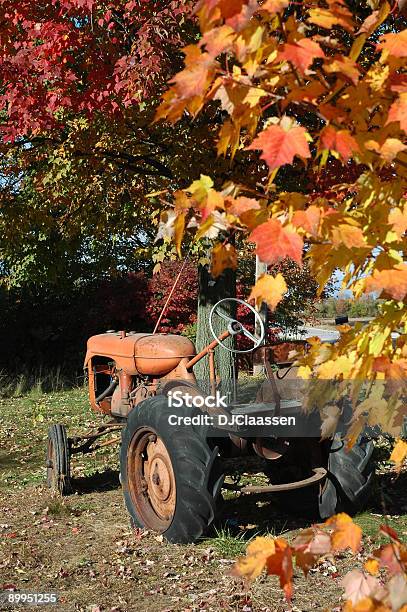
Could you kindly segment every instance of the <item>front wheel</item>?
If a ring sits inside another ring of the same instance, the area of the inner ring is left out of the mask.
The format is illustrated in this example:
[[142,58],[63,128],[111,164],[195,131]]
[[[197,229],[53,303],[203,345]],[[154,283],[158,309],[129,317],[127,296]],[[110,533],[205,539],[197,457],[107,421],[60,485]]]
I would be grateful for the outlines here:
[[54,424],[50,426],[48,434],[46,464],[47,472],[47,484],[50,489],[62,495],[66,495],[72,492],[70,473],[70,449],[65,426],[61,424]]
[[[170,424],[170,418],[175,412],[174,408],[169,408],[167,398],[162,395],[144,400],[132,410],[122,434],[120,465],[121,479],[126,506],[134,525],[161,533],[171,542],[185,543],[195,541],[205,532],[214,519],[217,499],[223,481],[223,477],[219,468],[218,447],[211,448],[207,440],[204,427],[189,425],[177,420],[175,424]],[[176,417],[190,417],[195,415],[192,409],[183,406],[176,409]]]

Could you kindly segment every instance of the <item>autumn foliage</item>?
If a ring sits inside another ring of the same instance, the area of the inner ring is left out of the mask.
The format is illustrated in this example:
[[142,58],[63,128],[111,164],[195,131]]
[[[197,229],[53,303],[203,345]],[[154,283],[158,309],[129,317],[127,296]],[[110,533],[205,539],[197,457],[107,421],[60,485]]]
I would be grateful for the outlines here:
[[[405,142],[407,98],[407,81],[404,69],[407,53],[407,33],[404,20],[397,16],[397,7],[387,2],[371,2],[354,10],[343,0],[292,4],[287,0],[233,0],[202,0],[195,6],[202,34],[198,43],[185,48],[185,67],[170,84],[156,117],[176,123],[185,113],[194,117],[209,105],[216,105],[224,117],[218,136],[218,154],[234,158],[242,149],[264,161],[267,179],[254,190],[241,184],[215,185],[216,177],[203,176],[189,187],[174,193],[174,215],[173,235],[179,250],[186,227],[196,227],[196,238],[208,237],[213,241],[212,270],[217,275],[225,266],[234,267],[236,258],[230,237],[236,234],[255,244],[259,259],[273,265],[289,257],[300,265],[306,258],[321,292],[337,268],[343,272],[343,286],[357,297],[373,292],[383,300],[379,315],[368,326],[342,327],[340,343],[328,347],[315,340],[307,356],[301,360],[300,374],[307,378],[340,379],[344,391],[351,392],[355,411],[351,426],[351,440],[355,440],[367,423],[368,411],[357,408],[361,381],[391,379],[394,386],[383,386],[380,400],[386,401],[407,376],[406,311],[407,286],[406,239],[407,222],[406,185],[407,150]],[[273,310],[286,293],[283,277],[270,275],[259,279],[250,296],[258,302],[264,299]],[[400,432],[405,401],[399,391],[387,405],[387,417],[375,411],[376,423],[394,436]],[[307,189],[284,190],[280,177],[289,168],[300,184],[303,174],[313,178]],[[331,399],[328,391],[320,397],[321,406]],[[325,179],[334,162],[336,169],[329,182]],[[395,344],[390,333],[402,332]]]
[[[350,549],[355,555],[361,547],[362,531],[347,514],[342,513],[328,519],[324,524],[315,525],[300,532],[291,544],[283,538],[258,537],[248,545],[246,555],[238,560],[233,569],[234,575],[241,576],[251,581],[258,577],[264,570],[270,575],[277,575],[288,602],[293,596],[293,584],[294,566],[303,571],[306,576],[311,568],[324,558]],[[344,612],[391,612],[396,610],[406,612],[407,608],[406,600],[407,549],[401,542],[396,532],[384,524],[378,532],[387,537],[389,541],[374,551],[365,563],[362,570],[355,569],[347,573],[342,580],[346,602],[343,608]]]
[[0,35],[0,68],[2,76],[2,90],[0,94],[0,110],[6,112],[6,121],[2,121],[1,130],[2,140],[6,142],[27,135],[32,137],[53,129],[62,131],[67,118],[73,114],[91,117],[98,112],[112,116],[133,105],[137,105],[154,93],[171,66],[174,49],[180,42],[180,32],[170,26],[178,22],[190,9],[191,3],[186,0],[155,2],[153,8],[148,0],[121,0],[116,2],[89,0],[63,0],[59,2],[33,2],[26,0],[16,2],[5,0],[0,7],[0,20],[2,24]]

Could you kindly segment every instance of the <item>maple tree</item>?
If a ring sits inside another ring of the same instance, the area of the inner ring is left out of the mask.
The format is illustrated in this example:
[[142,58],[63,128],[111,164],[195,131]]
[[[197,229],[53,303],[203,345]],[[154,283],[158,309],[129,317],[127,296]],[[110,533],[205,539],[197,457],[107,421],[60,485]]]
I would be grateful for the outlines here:
[[[343,273],[343,286],[357,298],[373,291],[382,299],[379,315],[366,326],[342,327],[338,344],[322,346],[316,339],[307,355],[300,360],[300,374],[307,378],[317,377],[342,381],[341,393],[351,392],[355,411],[349,434],[352,443],[366,426],[370,404],[364,404],[365,410],[358,410],[360,381],[390,379],[402,381],[407,376],[406,312],[407,284],[406,243],[405,239],[407,207],[405,202],[407,157],[405,147],[407,81],[403,69],[407,52],[405,22],[397,13],[397,6],[386,2],[368,1],[362,13],[343,0],[331,0],[301,4],[283,0],[223,2],[219,0],[202,0],[195,6],[201,30],[201,40],[185,49],[185,68],[172,80],[155,117],[175,123],[186,114],[196,118],[207,106],[220,105],[224,117],[217,143],[217,153],[233,159],[242,149],[261,158],[266,164],[266,178],[254,187],[230,183],[217,187],[207,175],[173,196],[174,218],[182,217],[183,223],[174,225],[175,239],[179,245],[187,225],[197,227],[196,238],[209,237],[214,241],[213,270],[220,271],[224,265],[233,265],[233,247],[228,237],[237,233],[256,244],[256,253],[266,263],[275,263],[288,257],[300,264],[306,258],[321,292],[338,267]],[[405,404],[400,393],[387,406],[391,416],[377,410],[373,416],[385,432],[398,436]],[[261,296],[273,309],[283,297],[283,279],[261,278],[251,297]],[[289,168],[300,187],[288,189],[280,179]],[[321,409],[339,389],[335,384],[318,398]],[[337,170],[324,190],[321,186],[333,163]],[[394,345],[390,332],[397,330],[403,333]],[[380,387],[388,399],[391,385]],[[304,187],[303,176],[311,179]]]

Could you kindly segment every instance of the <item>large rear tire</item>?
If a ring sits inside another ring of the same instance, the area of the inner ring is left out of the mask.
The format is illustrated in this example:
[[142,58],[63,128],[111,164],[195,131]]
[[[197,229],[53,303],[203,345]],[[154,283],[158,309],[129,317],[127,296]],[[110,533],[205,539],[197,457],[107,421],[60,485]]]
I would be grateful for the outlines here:
[[359,439],[351,449],[347,450],[345,444],[339,436],[335,436],[330,450],[328,464],[328,476],[319,499],[319,513],[321,518],[327,518],[338,512],[346,512],[352,516],[363,509],[369,500],[371,494],[375,471],[372,456],[374,448],[373,442],[363,437]]
[[192,417],[198,412],[185,406],[175,409],[168,406],[168,399],[164,396],[157,396],[145,400],[136,406],[129,415],[127,424],[123,431],[120,461],[120,471],[125,503],[134,526],[162,533],[169,542],[186,543],[194,541],[204,534],[215,517],[216,503],[223,481],[223,476],[220,469],[217,447],[211,448],[206,437],[206,428],[200,425],[170,424],[169,417],[175,414],[179,417]]
[[[328,453],[327,463],[322,467],[327,467],[327,476],[320,491],[320,485],[314,485],[300,489],[275,494],[274,499],[280,510],[298,516],[323,519],[327,518],[339,512],[345,512],[352,516],[362,510],[366,505],[371,494],[374,475],[374,464],[372,456],[374,446],[372,441],[361,437],[349,451],[339,436],[335,436]],[[287,454],[279,471],[283,476],[281,482],[285,482],[302,479],[311,475],[311,466],[306,455],[300,464],[297,455],[293,454]],[[277,467],[277,461],[269,473],[272,483]],[[291,478],[284,477],[284,467]]]

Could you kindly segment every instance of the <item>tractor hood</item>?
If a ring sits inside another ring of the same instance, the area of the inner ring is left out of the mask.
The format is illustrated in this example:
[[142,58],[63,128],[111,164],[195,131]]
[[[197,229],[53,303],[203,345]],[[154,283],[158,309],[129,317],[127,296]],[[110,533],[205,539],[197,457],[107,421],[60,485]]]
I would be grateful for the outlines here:
[[178,335],[164,334],[129,333],[124,336],[124,332],[108,332],[93,336],[88,340],[85,361],[85,368],[90,359],[95,356],[109,357],[120,367],[130,374],[137,374],[158,376],[166,374],[176,367],[182,358],[192,358],[195,354],[195,348],[192,342],[186,337]]

